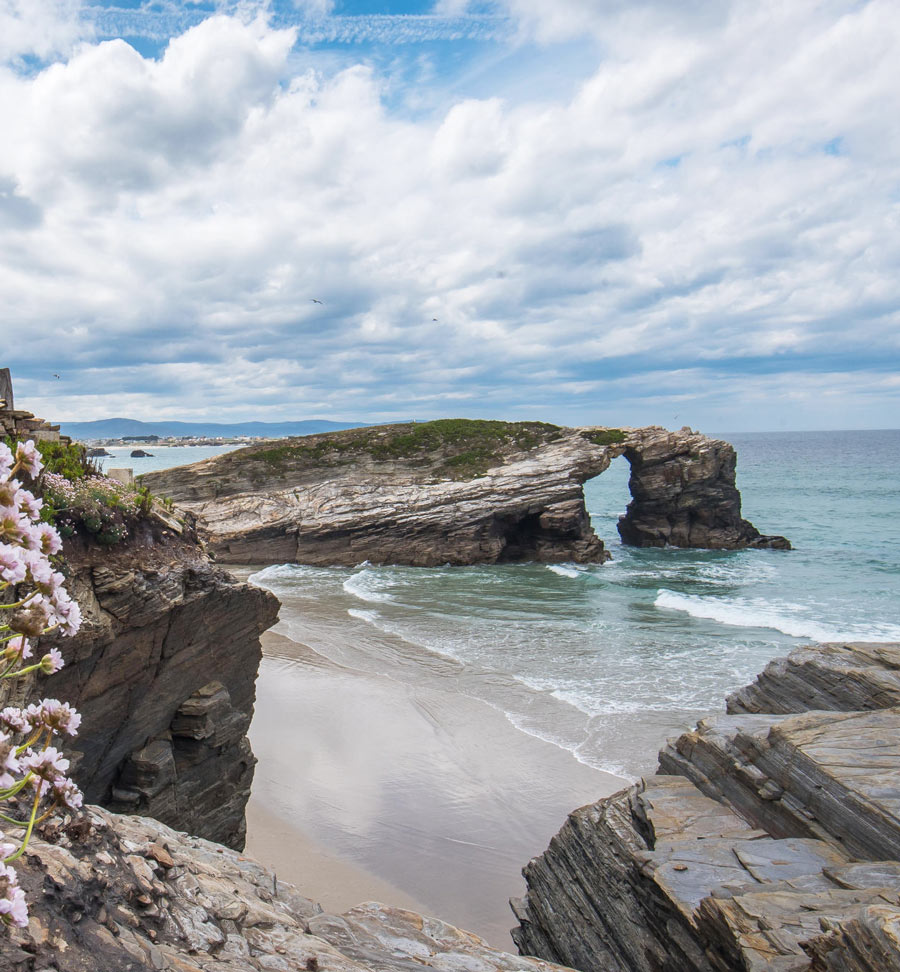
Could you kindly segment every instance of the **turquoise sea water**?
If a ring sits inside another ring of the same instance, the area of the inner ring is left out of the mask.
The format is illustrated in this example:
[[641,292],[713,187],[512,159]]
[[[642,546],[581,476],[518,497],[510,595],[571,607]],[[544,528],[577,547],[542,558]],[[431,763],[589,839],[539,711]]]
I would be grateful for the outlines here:
[[744,513],[762,532],[787,535],[796,550],[726,552],[634,549],[620,545],[614,524],[628,502],[628,463],[622,458],[584,489],[595,529],[615,558],[604,566],[514,565],[420,569],[363,565],[354,568],[268,567],[253,578],[282,598],[282,630],[345,668],[379,672],[412,684],[452,676],[455,690],[490,703],[520,730],[565,748],[587,765],[631,777],[652,769],[661,739],[722,708],[725,694],[748,682],[771,659],[804,642],[832,640],[900,640],[900,431],[724,434],[736,447]]
[[[99,457],[95,461],[103,471],[112,468],[131,468],[136,476],[146,473],[193,463],[240,448],[234,445],[214,446],[160,446],[153,444],[146,443],[124,446],[108,447],[109,457]],[[129,453],[139,449],[151,454],[146,457],[133,459]]]

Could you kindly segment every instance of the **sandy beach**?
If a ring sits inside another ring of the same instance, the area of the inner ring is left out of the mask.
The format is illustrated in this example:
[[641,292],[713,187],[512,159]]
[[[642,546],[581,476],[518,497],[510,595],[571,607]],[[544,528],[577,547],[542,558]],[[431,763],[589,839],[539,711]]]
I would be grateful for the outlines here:
[[330,910],[340,911],[371,898],[431,914],[476,932],[498,947],[513,948],[507,930],[514,924],[506,899],[522,892],[521,867],[543,850],[570,810],[618,790],[623,780],[581,764],[569,752],[518,731],[497,709],[461,694],[338,665],[285,634],[280,624],[266,635],[251,740],[259,761],[248,815],[248,851]]

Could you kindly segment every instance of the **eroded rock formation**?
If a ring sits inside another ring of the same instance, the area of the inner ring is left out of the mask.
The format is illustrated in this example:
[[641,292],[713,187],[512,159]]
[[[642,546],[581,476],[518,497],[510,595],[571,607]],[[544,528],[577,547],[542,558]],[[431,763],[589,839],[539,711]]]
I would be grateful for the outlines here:
[[643,546],[674,545],[735,549],[750,546],[790,547],[783,537],[765,537],[740,516],[740,495],[735,487],[735,454],[731,445],[685,430],[675,433],[657,428],[632,430],[568,429],[534,423],[469,423],[453,420],[418,425],[386,426],[314,436],[255,446],[191,465],[143,476],[152,491],[169,497],[198,516],[212,551],[223,561],[237,563],[357,564],[363,561],[420,565],[544,561],[602,562],[610,556],[593,530],[584,504],[583,483],[606,470],[611,460],[624,454],[632,464],[631,490],[634,498],[619,528],[625,542]]
[[[238,581],[210,563],[195,539],[177,534],[178,525],[149,520],[139,523],[128,543],[110,547],[70,540],[64,550],[69,576],[67,588],[80,604],[85,620],[77,636],[57,641],[67,663],[44,690],[74,704],[84,716],[79,734],[65,750],[76,762],[75,776],[88,800],[120,810],[148,814],[186,831],[242,848],[245,830],[244,815],[255,763],[246,735],[253,710],[256,676],[261,653],[259,635],[275,622],[279,602],[269,593]],[[34,695],[30,684],[14,685],[19,698]]]
[[653,427],[629,431],[623,452],[631,464],[630,489],[633,498],[617,527],[623,542],[630,545],[659,547],[667,546],[720,549],[759,548],[791,549],[784,537],[762,535],[751,523],[741,517],[741,496],[735,485],[737,457],[733,446],[721,440],[714,440],[685,428],[678,432]]
[[32,917],[28,928],[0,934],[0,968],[12,972],[54,969],[63,972],[159,972],[420,972],[427,968],[444,972],[561,972],[552,964],[496,951],[476,936],[441,921],[374,903],[363,904],[342,915],[330,915],[256,862],[216,845],[177,833],[151,819],[110,814],[98,808],[89,808],[81,819],[45,827],[44,838],[32,841],[26,860],[17,864],[21,884],[27,891]]
[[[730,972],[746,970],[874,972],[900,969],[900,719],[895,678],[900,665],[900,645],[845,645],[807,647],[774,664],[750,687],[731,697],[729,715],[704,721],[662,749],[658,774],[608,799],[574,812],[545,853],[526,866],[527,896],[512,903],[520,925],[512,933],[521,951],[591,972]],[[873,688],[865,706],[858,705],[868,686]]]

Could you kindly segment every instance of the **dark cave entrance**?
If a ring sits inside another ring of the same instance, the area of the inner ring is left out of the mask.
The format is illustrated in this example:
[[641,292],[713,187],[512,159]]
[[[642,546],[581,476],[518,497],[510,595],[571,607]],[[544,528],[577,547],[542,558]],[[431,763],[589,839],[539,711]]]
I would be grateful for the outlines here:
[[541,513],[533,513],[514,519],[502,519],[497,522],[500,534],[505,539],[505,544],[498,560],[499,563],[513,563],[537,560],[540,541],[546,538],[546,532],[540,525]]

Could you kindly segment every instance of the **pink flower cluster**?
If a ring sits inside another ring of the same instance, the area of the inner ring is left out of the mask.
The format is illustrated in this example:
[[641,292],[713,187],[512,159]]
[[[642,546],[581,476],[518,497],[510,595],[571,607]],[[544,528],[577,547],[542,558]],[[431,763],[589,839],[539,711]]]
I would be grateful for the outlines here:
[[[30,640],[55,630],[64,635],[75,635],[81,624],[81,611],[65,590],[63,574],[55,569],[50,559],[61,550],[62,542],[54,526],[40,521],[42,503],[15,477],[20,471],[33,478],[41,473],[42,461],[33,441],[17,444],[15,453],[0,442],[0,680],[32,673],[53,674],[64,666],[61,652],[53,647],[36,662],[28,663],[34,653]],[[0,840],[0,923],[28,925],[27,903],[10,864],[23,853],[35,823],[59,807],[77,810],[82,804],[82,793],[68,776],[69,762],[52,744],[54,736],[75,735],[82,718],[69,704],[53,699],[46,699],[23,708],[10,706],[0,710],[0,801],[27,797],[31,815],[23,822],[5,814],[3,818],[26,829],[20,846]]]
[[[28,926],[28,911],[24,893],[17,883],[17,876],[15,870],[7,865],[0,863],[0,920],[21,927]],[[7,843],[0,843],[0,854],[7,856],[6,849],[14,846]]]

